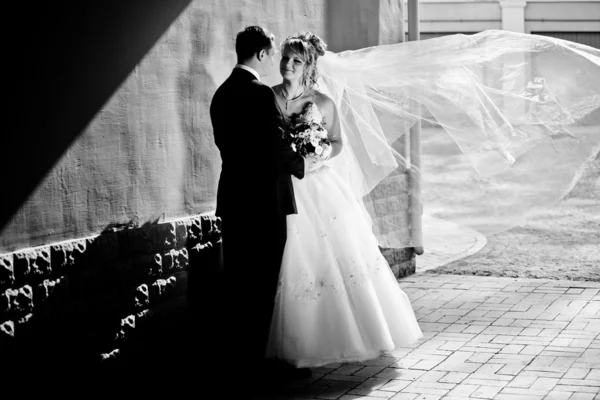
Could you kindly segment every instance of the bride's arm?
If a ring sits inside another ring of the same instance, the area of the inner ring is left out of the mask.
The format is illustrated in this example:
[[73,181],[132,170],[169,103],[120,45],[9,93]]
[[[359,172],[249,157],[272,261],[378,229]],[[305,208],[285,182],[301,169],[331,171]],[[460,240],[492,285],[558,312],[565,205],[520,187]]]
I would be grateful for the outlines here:
[[328,138],[332,144],[332,152],[329,158],[330,159],[336,156],[341,152],[343,145],[340,120],[337,108],[332,98],[320,92],[320,99],[322,103],[321,107],[318,107],[322,110],[323,119],[325,123],[325,128],[328,132]]

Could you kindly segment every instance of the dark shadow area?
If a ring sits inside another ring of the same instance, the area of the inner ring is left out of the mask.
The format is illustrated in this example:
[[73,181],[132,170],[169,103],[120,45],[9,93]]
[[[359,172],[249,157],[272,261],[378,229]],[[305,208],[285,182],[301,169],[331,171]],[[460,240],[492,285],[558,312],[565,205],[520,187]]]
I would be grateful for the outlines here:
[[0,157],[4,192],[0,214],[0,231],[7,223],[86,126],[90,123],[96,114],[173,22],[191,2],[191,0],[131,0],[127,1],[105,0],[98,1],[38,2],[32,1],[14,2],[3,10],[4,67],[9,69],[4,75],[9,87],[4,104],[8,103],[1,148],[3,153]]
[[149,223],[139,226],[133,221],[127,224],[111,224],[94,240],[80,241],[69,247],[52,246],[42,249],[38,257],[14,258],[15,279],[0,280],[0,289],[7,294],[10,305],[0,308],[0,317],[3,329],[7,326],[4,321],[12,321],[13,336],[0,334],[0,357],[4,378],[12,380],[9,389],[32,382],[39,384],[40,393],[47,394],[49,387],[67,379],[68,388],[86,387],[115,393],[129,388],[139,394],[151,394],[162,388],[153,379],[159,379],[165,384],[177,382],[177,388],[197,385],[200,380],[209,380],[214,376],[204,369],[215,366],[222,350],[217,341],[220,327],[215,323],[221,309],[215,300],[221,290],[220,256],[221,250],[220,220],[202,217],[176,223]]

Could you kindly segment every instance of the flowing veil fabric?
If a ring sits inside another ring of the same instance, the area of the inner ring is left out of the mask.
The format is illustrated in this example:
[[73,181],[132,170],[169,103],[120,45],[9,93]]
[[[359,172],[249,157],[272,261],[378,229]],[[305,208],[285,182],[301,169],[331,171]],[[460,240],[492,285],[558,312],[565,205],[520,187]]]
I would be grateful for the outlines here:
[[[406,235],[406,186],[389,184],[404,179],[407,168],[422,178],[420,198],[426,213],[489,234],[516,226],[536,210],[553,205],[566,195],[600,151],[600,50],[555,38],[493,30],[471,35],[460,34],[419,41],[380,46],[339,53],[328,53],[319,59],[319,89],[332,96],[339,109],[345,143],[341,154],[328,162],[331,167],[349,182],[356,197],[361,200],[381,247],[405,247],[422,246],[420,235]],[[422,166],[418,171],[407,162],[403,138],[416,123],[421,123]]]

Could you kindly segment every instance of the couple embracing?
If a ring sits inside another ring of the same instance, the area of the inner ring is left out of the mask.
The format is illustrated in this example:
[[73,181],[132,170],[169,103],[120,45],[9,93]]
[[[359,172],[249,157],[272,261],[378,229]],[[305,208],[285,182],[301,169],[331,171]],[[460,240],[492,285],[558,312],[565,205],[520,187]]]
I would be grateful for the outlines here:
[[408,298],[399,287],[355,198],[347,183],[326,164],[343,151],[343,136],[337,107],[332,98],[317,89],[317,59],[325,54],[326,45],[322,39],[309,32],[295,34],[285,39],[280,47],[281,59],[278,67],[283,81],[271,88],[260,80],[274,66],[277,50],[274,36],[259,26],[250,26],[238,34],[236,41],[237,64],[229,77],[216,91],[210,109],[215,142],[221,153],[222,169],[218,187],[216,215],[222,219],[223,277],[222,298],[218,300],[221,311],[216,335],[226,363],[242,368],[245,377],[278,374],[300,378],[310,376],[310,368],[340,362],[362,361],[376,358],[400,346],[414,343],[422,334]]

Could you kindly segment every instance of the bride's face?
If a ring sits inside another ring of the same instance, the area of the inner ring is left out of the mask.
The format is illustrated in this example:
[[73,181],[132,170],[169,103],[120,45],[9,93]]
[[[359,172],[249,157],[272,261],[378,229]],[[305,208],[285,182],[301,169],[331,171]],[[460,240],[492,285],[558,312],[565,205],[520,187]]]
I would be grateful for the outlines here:
[[285,80],[296,80],[300,81],[304,73],[305,63],[299,55],[289,50],[285,50],[282,54],[282,57],[280,63],[280,72],[282,76]]

